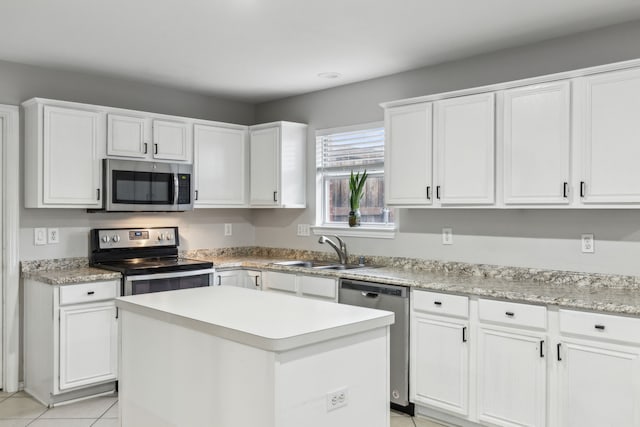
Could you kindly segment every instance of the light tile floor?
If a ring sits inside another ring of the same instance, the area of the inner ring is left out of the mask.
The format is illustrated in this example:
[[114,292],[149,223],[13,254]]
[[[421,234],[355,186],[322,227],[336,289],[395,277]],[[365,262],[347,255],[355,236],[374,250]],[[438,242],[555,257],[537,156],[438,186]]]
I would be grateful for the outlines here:
[[118,419],[117,397],[97,397],[70,404],[57,406],[49,409],[32,398],[24,392],[10,393],[0,392],[0,427],[23,427],[27,426],[44,427],[118,427]]
[[[49,409],[32,398],[24,392],[6,393],[0,391],[0,427],[110,427],[118,427],[118,408],[117,397],[98,397],[70,404],[58,406]],[[411,417],[405,414],[391,411],[391,427],[444,427],[443,425],[418,417]]]

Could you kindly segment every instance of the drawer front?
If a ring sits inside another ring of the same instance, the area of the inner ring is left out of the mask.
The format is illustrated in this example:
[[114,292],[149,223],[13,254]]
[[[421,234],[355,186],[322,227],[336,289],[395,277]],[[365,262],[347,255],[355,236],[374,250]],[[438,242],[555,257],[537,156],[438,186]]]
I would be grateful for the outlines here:
[[120,281],[105,281],[103,282],[97,282],[62,286],[59,288],[60,294],[60,300],[59,304],[62,305],[91,302],[110,299],[113,299],[119,296]]
[[263,282],[263,287],[267,289],[272,289],[281,291],[290,292],[296,293],[296,276],[297,275],[293,274],[274,272],[268,271],[270,272],[265,272]]
[[309,295],[323,297],[335,300],[337,296],[337,279],[307,276],[300,276],[300,290],[303,295]]
[[467,318],[469,317],[469,298],[465,296],[451,295],[426,291],[414,290],[413,295],[413,310],[436,314]]
[[480,299],[479,302],[479,317],[481,321],[493,322],[511,326],[541,329],[546,329],[547,325],[547,311],[546,307],[510,302]]
[[636,344],[640,344],[640,319],[594,313],[583,312],[568,310],[559,310],[559,316],[560,330],[561,334],[568,334],[579,335],[591,338],[607,339],[627,342]]

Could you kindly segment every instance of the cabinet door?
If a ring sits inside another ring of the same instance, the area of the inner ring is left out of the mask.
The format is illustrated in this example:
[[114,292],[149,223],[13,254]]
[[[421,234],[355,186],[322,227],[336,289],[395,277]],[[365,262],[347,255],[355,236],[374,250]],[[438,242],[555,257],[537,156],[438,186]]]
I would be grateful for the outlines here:
[[262,274],[263,284],[263,290],[268,291],[273,291],[284,292],[293,294],[297,294],[297,282],[295,274],[284,273],[269,271],[264,271]]
[[303,275],[298,276],[299,284],[298,284],[301,295],[306,297],[324,300],[337,301],[338,293],[338,287],[337,280],[333,278],[320,277],[316,276],[308,276]]
[[251,160],[250,173],[251,177],[250,182],[250,204],[253,206],[262,206],[271,207],[278,206],[280,201],[279,188],[279,172],[280,168],[279,155],[279,149],[280,131],[278,127],[264,129],[254,130],[250,132],[250,154]]
[[260,271],[246,270],[242,272],[245,274],[244,279],[244,287],[251,289],[260,290],[262,287],[262,274]]
[[149,148],[146,133],[146,119],[138,117],[109,114],[107,118],[107,154],[111,156],[119,156],[141,158],[145,158]]
[[244,287],[244,272],[241,270],[232,270],[230,271],[216,271],[214,274],[214,285],[219,286],[223,285],[225,286],[229,286]]
[[494,204],[494,145],[494,93],[488,93],[445,100],[435,102],[435,127],[434,131],[437,157],[437,179],[436,196],[442,205],[477,204]]
[[101,165],[97,152],[100,114],[96,112],[51,106],[44,106],[43,155],[43,168],[44,172],[43,187],[43,204],[68,205],[75,207],[101,208]]
[[186,161],[189,160],[189,153],[187,137],[187,124],[183,123],[159,120],[153,120],[153,158],[158,159]]
[[478,358],[478,389],[477,393],[479,421],[501,426],[544,426],[546,419],[546,367],[544,343],[545,337],[540,335],[493,329],[481,325],[478,329],[479,333]]
[[387,193],[384,199],[388,205],[431,205],[433,196],[432,177],[432,103],[426,103],[411,106],[390,108],[385,111],[385,186]]
[[581,112],[581,127],[578,131],[582,142],[581,170],[582,199],[583,203],[640,203],[640,169],[637,164],[640,157],[640,103],[640,70],[631,70],[598,75],[580,80],[582,92],[577,105]]
[[468,415],[468,398],[469,376],[468,372],[469,350],[467,339],[468,322],[451,320],[445,317],[432,317],[415,314],[411,327],[411,358],[410,393],[411,401],[466,416]]
[[615,348],[594,342],[564,340],[560,345],[558,358],[559,388],[560,397],[558,405],[559,418],[554,425],[565,427],[601,427],[605,426],[630,427],[640,425],[640,354],[638,348]]
[[60,329],[59,340],[60,348],[59,373],[60,377],[59,386],[60,390],[64,390],[117,379],[117,324],[115,303],[113,301],[104,303],[72,305],[60,308]]
[[565,204],[569,202],[570,140],[570,82],[564,81],[555,83],[513,89],[504,92],[503,152],[504,158],[504,203],[509,204]]
[[245,130],[199,125],[194,125],[194,154],[195,196],[194,207],[229,206],[239,206],[246,205],[247,185],[247,151],[246,140],[247,134]]

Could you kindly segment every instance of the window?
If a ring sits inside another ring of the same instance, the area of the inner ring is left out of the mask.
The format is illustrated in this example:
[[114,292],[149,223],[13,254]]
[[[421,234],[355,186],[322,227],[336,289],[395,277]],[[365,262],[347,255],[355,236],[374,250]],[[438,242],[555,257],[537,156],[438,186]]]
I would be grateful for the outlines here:
[[316,137],[317,194],[318,226],[342,226],[347,224],[350,209],[349,200],[349,179],[351,171],[355,173],[367,171],[368,177],[365,186],[365,192],[360,204],[361,219],[362,227],[372,227],[393,226],[394,218],[393,210],[385,208],[384,199],[384,128],[382,123],[375,123],[355,127],[318,131]]

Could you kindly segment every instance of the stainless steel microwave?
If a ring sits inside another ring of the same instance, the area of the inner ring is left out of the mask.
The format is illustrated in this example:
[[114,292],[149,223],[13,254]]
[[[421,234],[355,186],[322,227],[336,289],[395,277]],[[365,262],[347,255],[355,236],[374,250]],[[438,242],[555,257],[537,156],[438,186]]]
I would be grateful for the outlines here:
[[192,185],[192,164],[164,163],[109,159],[105,159],[103,166],[104,210],[109,211],[185,211],[193,209]]

